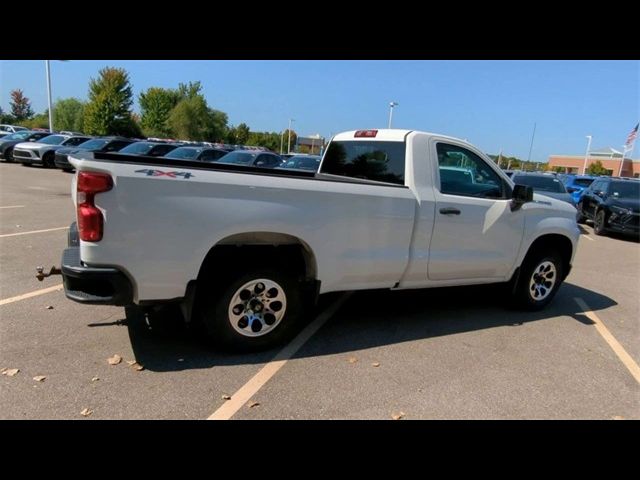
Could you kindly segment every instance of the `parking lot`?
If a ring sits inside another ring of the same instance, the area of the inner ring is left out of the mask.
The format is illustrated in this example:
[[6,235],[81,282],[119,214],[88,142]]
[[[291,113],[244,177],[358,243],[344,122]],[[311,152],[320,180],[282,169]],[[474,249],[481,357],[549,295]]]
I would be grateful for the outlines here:
[[[55,170],[0,163],[0,370],[0,418],[11,419],[329,419],[640,419],[640,243],[620,236],[596,237],[590,226],[584,226],[573,270],[551,305],[543,312],[527,313],[505,309],[499,288],[482,287],[395,292],[382,291],[322,296],[318,310],[309,309],[308,341],[278,350],[246,355],[216,352],[194,338],[178,322],[147,332],[128,327],[121,307],[83,306],[65,299],[59,275],[37,282],[34,267],[59,265],[69,225],[75,218],[69,190],[72,175]],[[112,366],[106,360],[118,353],[123,360]],[[126,361],[144,366],[138,371]]]

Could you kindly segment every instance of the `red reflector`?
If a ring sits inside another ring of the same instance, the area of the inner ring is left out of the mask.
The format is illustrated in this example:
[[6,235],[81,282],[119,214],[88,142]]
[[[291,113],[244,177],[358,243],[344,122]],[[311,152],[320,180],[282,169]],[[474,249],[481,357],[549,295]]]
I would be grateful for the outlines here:
[[96,242],[101,240],[103,236],[103,218],[102,211],[95,206],[94,199],[96,194],[108,191],[113,188],[113,181],[110,174],[90,172],[79,172],[77,182],[77,217],[79,236],[81,240],[85,241]]
[[364,137],[373,138],[377,136],[378,130],[360,130],[356,131],[354,136],[355,138]]

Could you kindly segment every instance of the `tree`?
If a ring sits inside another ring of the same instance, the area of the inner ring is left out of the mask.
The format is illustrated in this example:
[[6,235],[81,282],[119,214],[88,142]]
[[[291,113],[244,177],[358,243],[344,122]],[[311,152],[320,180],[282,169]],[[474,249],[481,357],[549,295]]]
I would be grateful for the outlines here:
[[28,119],[33,117],[34,113],[31,107],[30,101],[23,93],[21,89],[15,89],[10,92],[11,99],[10,104],[11,109],[11,113],[17,123]]
[[24,127],[32,129],[33,128],[42,128],[49,129],[49,123],[48,108],[42,113],[38,114],[27,120],[21,122]]
[[174,137],[186,140],[208,140],[210,116],[209,118],[209,110],[206,103],[202,97],[195,97],[181,100],[170,112],[167,123],[171,130]]
[[156,87],[152,87],[139,94],[139,102],[141,109],[141,125],[144,131],[147,136],[164,137],[169,137],[173,134],[167,122],[171,111],[177,104],[182,97],[180,92],[175,89],[167,89]]
[[128,74],[124,69],[106,67],[100,71],[97,79],[91,79],[89,86],[89,101],[84,110],[84,131],[91,135],[113,135],[140,136],[140,128],[133,119],[130,109],[132,104],[132,89]]
[[66,99],[58,99],[55,104],[53,112],[53,122],[56,130],[67,130],[79,132],[83,130],[84,112],[85,104],[81,101],[75,98],[68,98]]
[[600,160],[597,160],[589,165],[586,170],[587,174],[592,175],[610,175],[609,171],[605,168]]
[[178,90],[178,95],[180,100],[185,99],[192,99],[199,96],[203,98],[205,97],[201,94],[202,86],[200,80],[195,82],[190,82],[187,84],[179,83]]
[[237,126],[229,128],[227,137],[227,141],[232,144],[245,144],[248,140],[250,133],[250,128],[244,123],[242,123]]

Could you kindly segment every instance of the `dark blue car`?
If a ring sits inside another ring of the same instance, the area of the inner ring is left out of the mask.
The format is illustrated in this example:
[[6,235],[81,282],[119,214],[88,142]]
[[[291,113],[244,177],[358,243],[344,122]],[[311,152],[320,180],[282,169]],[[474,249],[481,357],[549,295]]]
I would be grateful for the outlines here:
[[585,190],[592,184],[596,177],[591,176],[587,175],[576,175],[570,174],[563,177],[563,182],[567,190],[571,195],[576,205],[579,203]]

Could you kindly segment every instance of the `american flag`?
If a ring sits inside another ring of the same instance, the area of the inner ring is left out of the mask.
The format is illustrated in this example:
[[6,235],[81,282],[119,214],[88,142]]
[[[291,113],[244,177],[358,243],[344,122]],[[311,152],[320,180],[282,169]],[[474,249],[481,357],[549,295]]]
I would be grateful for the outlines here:
[[630,147],[634,142],[637,136],[638,130],[640,123],[635,126],[635,127],[629,134],[626,141],[625,146],[626,147]]

